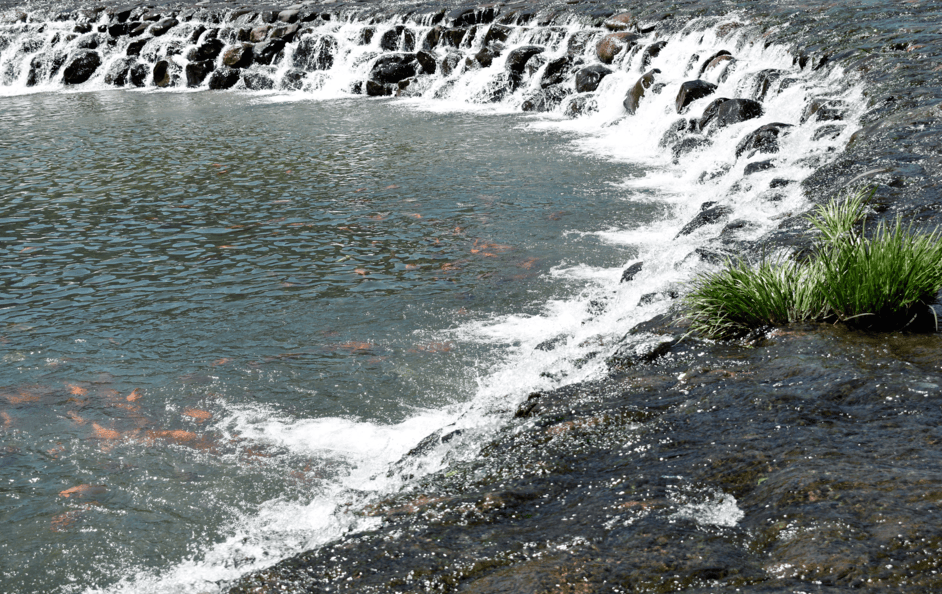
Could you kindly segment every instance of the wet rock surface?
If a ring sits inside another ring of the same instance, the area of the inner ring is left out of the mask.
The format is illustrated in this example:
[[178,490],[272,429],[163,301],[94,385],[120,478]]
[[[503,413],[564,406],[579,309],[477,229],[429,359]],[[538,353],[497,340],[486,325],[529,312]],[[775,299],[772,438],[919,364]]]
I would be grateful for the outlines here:
[[[595,382],[528,396],[517,411],[515,419],[473,459],[457,463],[395,497],[381,501],[360,512],[382,519],[378,528],[348,536],[338,543],[291,558],[236,585],[231,592],[378,592],[401,591],[478,592],[571,592],[848,591],[926,592],[942,587],[941,526],[935,519],[942,504],[942,456],[937,454],[942,418],[942,338],[917,334],[869,335],[831,327],[801,326],[769,333],[748,342],[709,347],[694,341],[666,342],[654,358]],[[652,330],[676,334],[684,330],[668,317]]]

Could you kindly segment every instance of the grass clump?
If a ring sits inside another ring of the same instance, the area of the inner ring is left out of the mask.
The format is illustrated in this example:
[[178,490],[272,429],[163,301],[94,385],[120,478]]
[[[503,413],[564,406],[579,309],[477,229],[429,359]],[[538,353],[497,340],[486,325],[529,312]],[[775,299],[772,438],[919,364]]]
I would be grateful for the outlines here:
[[784,258],[765,259],[754,265],[741,260],[728,260],[725,269],[698,277],[685,301],[693,330],[712,338],[733,338],[769,325],[777,326],[800,321],[835,321],[868,328],[889,330],[907,327],[920,311],[934,312],[928,305],[942,287],[942,239],[938,228],[930,233],[916,233],[909,224],[904,226],[899,217],[891,224],[880,223],[868,238],[865,209],[875,190],[861,190],[843,199],[835,199],[816,208],[809,218],[812,226],[820,232],[812,257],[801,263]]

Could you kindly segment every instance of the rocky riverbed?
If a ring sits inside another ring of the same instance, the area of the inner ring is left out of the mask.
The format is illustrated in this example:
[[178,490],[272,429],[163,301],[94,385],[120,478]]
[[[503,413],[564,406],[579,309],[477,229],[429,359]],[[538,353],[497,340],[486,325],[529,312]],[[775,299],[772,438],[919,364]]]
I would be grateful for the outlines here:
[[531,395],[497,439],[483,447],[475,459],[423,480],[408,492],[354,512],[382,517],[382,526],[296,557],[242,581],[231,592],[692,592],[870,591],[925,592],[942,587],[942,545],[939,441],[942,339],[934,335],[873,335],[824,326],[801,326],[777,330],[750,342],[706,346],[694,340],[682,341],[651,362],[639,362],[598,382]]

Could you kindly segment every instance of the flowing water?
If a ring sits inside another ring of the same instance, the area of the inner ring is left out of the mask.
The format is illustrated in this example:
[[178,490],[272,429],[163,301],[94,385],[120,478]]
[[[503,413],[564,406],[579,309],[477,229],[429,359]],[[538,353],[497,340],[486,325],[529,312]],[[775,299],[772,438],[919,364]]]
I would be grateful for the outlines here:
[[[643,34],[636,51],[623,51],[577,118],[568,99],[543,113],[521,112],[554,58],[573,54],[590,65],[603,30],[574,22],[545,27],[512,25],[503,56],[530,43],[545,49],[515,88],[501,90],[506,64],[461,65],[481,49],[489,26],[437,55],[460,55],[455,71],[417,77],[398,98],[358,96],[389,30],[406,50],[398,19],[372,24],[350,19],[325,21],[288,44],[276,64],[250,66],[234,89],[217,92],[180,83],[187,55],[218,24],[195,15],[147,41],[136,60],[149,65],[169,57],[175,82],[167,88],[114,89],[104,78],[124,56],[131,38],[95,39],[104,63],[86,83],[65,85],[55,57],[89,47],[88,34],[70,33],[82,24],[109,25],[106,12],[85,21],[65,18],[4,25],[2,36],[0,227],[0,416],[0,584],[10,592],[202,592],[378,521],[357,510],[476,450],[530,392],[600,377],[629,328],[669,309],[687,281],[809,207],[798,183],[837,157],[864,111],[860,87],[840,69],[798,64],[786,46],[765,43],[740,14]],[[676,151],[661,141],[679,117],[674,103],[680,84],[699,75],[719,87],[688,110],[697,115],[717,96],[761,99],[763,115],[715,130],[696,150]],[[791,123],[778,152],[737,156],[736,147],[759,125]],[[287,89],[304,45],[331,48],[331,63],[305,71],[300,84]],[[621,103],[640,75],[659,68],[659,82],[630,117]],[[807,118],[808,105],[822,97],[842,107],[839,119]],[[736,525],[736,504],[718,495],[719,524]],[[229,44],[256,15],[248,13],[217,33]],[[399,462],[429,434],[441,436],[441,445]],[[684,228],[701,211],[720,205],[724,210],[701,227]],[[427,39],[432,23],[409,23],[416,40]],[[625,266],[641,261],[643,266],[630,282],[620,282]],[[655,57],[641,51],[659,41],[668,42]],[[640,334],[629,343],[640,348],[657,336]],[[712,60],[724,48],[735,60]]]

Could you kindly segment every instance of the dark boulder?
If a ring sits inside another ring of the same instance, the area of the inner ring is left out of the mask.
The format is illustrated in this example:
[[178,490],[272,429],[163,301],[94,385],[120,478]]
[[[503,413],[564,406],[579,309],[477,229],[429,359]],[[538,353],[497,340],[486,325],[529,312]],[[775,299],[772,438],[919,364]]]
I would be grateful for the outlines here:
[[719,129],[748,120],[760,117],[763,113],[762,105],[756,101],[749,99],[718,99],[709,105],[700,120],[700,130],[713,129]]
[[788,128],[792,127],[791,125],[782,123],[772,123],[760,127],[746,136],[737,146],[735,154],[739,157],[745,154],[747,159],[748,158],[758,153],[774,153],[779,151],[779,138],[782,132]]
[[212,60],[204,60],[202,61],[191,62],[185,66],[185,75],[187,87],[199,87],[214,68],[214,64]]
[[679,142],[690,133],[698,131],[697,122],[694,120],[682,119],[674,122],[663,135],[659,142],[661,148],[672,146]]
[[333,67],[334,59],[338,49],[338,42],[333,36],[325,35],[319,37],[305,36],[296,46],[292,61],[294,67],[310,71],[317,70],[328,70]]
[[695,101],[708,96],[716,91],[717,85],[701,80],[691,80],[683,83],[679,89],[675,104],[677,113],[683,113],[690,104]]
[[489,23],[493,21],[497,15],[496,5],[490,4],[486,5],[473,7],[462,7],[456,8],[447,13],[444,18],[445,22],[455,27],[468,26],[476,24]]
[[381,84],[394,84],[406,78],[412,77],[416,75],[416,62],[414,54],[408,54],[400,53],[380,56],[374,63],[369,76],[369,80]]
[[429,30],[422,42],[422,47],[424,50],[431,51],[438,45],[442,37],[442,32],[443,30],[441,26],[435,26]]
[[163,35],[171,29],[179,24],[178,20],[174,18],[165,18],[150,27],[150,33],[155,37]]
[[564,115],[569,118],[574,118],[598,111],[598,106],[596,98],[593,94],[586,94],[577,96],[570,100],[564,111]]
[[127,35],[130,37],[137,37],[145,33],[150,27],[150,23],[143,22],[145,23],[133,23],[129,24],[129,31]]
[[228,89],[237,84],[240,78],[240,70],[223,66],[212,73],[209,78],[208,84],[208,88],[212,90],[221,90]]
[[297,24],[292,24],[290,25],[278,27],[272,30],[271,34],[271,38],[280,39],[284,40],[287,43],[292,43],[300,30],[300,26]]
[[455,72],[461,63],[462,56],[456,52],[450,52],[442,59],[440,67],[443,75],[448,76]]
[[299,90],[303,87],[303,83],[306,75],[304,71],[294,69],[288,71],[283,75],[279,85],[282,90]]
[[754,162],[747,164],[744,170],[744,176],[748,176],[759,172],[764,171],[775,168],[774,163],[770,160],[766,160],[764,161]]
[[130,24],[121,22],[122,23],[115,23],[108,26],[107,29],[108,35],[114,38],[122,37],[129,34],[132,28]]
[[146,84],[147,75],[151,72],[147,64],[136,64],[130,69],[129,76],[129,80],[132,85],[136,87],[144,87]]
[[634,47],[641,36],[628,32],[621,32],[607,35],[601,40],[596,47],[596,54],[599,60],[605,64],[611,64],[617,55]]
[[187,55],[187,59],[191,61],[196,61],[215,60],[225,46],[224,41],[217,39],[210,39],[190,50]]
[[114,8],[110,11],[112,19],[120,23],[125,23],[129,18],[131,14],[135,7],[132,5],[123,6]]
[[734,70],[736,60],[730,55],[723,55],[713,59],[704,65],[704,71],[703,76],[710,75],[712,76],[714,72],[717,72],[714,78],[719,82],[725,82]]
[[817,121],[839,121],[844,119],[844,115],[847,109],[847,103],[839,100],[821,99],[814,99],[805,108],[800,119],[800,123],[805,123],[813,118]]
[[493,47],[484,47],[475,54],[474,58],[474,62],[478,63],[480,66],[486,68],[491,66],[495,58],[500,57],[500,49]]
[[272,27],[269,25],[263,25],[250,30],[247,39],[244,40],[255,43],[264,41],[268,36],[268,34]]
[[381,38],[380,43],[380,47],[387,51],[400,51],[411,52],[415,50],[416,40],[414,32],[402,25],[398,25],[385,33]]
[[623,105],[628,114],[634,115],[639,107],[640,101],[647,89],[651,88],[655,81],[655,76],[661,72],[659,69],[654,69],[642,75],[627,93],[623,101]]
[[75,52],[69,59],[63,74],[63,83],[70,85],[81,84],[88,81],[101,64],[101,58],[99,54],[93,50],[83,49]]
[[651,63],[653,59],[659,56],[661,50],[667,45],[667,41],[658,41],[648,46],[643,50],[641,58],[642,64],[642,68],[647,68]]
[[534,56],[543,52],[544,48],[539,46],[531,45],[527,45],[515,49],[509,53],[506,63],[506,67],[507,71],[514,75],[518,76],[522,75],[527,62]]
[[206,26],[201,25],[197,25],[191,32],[188,39],[190,44],[194,44],[199,42],[200,38],[207,30]]
[[155,86],[163,88],[171,85],[173,81],[172,78],[170,64],[167,60],[160,60],[155,65],[153,71],[153,82]]
[[274,81],[268,76],[264,74],[256,72],[243,73],[242,81],[246,88],[252,90],[271,90],[274,86]]
[[280,22],[287,23],[293,23],[298,20],[300,11],[296,9],[292,9],[280,11],[276,19]]
[[97,49],[99,46],[99,42],[98,35],[94,33],[80,37],[75,43],[75,49]]
[[551,86],[560,84],[564,82],[567,74],[572,63],[572,59],[567,56],[563,56],[549,61],[546,65],[540,83],[541,87],[545,88]]
[[636,262],[625,269],[622,274],[620,281],[620,283],[623,283],[632,281],[638,273],[642,270],[643,262]]
[[116,60],[111,64],[104,77],[104,83],[120,87],[126,85],[129,81],[129,74],[132,66],[135,62],[134,58],[124,57]]
[[459,47],[466,35],[468,30],[466,29],[446,29],[442,31],[441,38],[445,45],[456,47]]
[[637,27],[635,21],[636,21],[630,13],[621,13],[608,18],[603,22],[603,26],[610,31],[620,32],[630,30],[628,29]]
[[241,43],[230,47],[223,52],[222,59],[223,64],[231,68],[244,68],[250,66],[253,61],[253,44],[247,43]]
[[696,135],[692,135],[684,138],[672,146],[672,163],[679,164],[680,158],[684,155],[697,151],[710,145],[710,141],[705,137]]
[[[620,346],[605,362],[611,370],[624,370],[639,365],[652,363],[670,352],[671,348],[680,340],[674,338],[666,339],[662,337],[657,337],[651,341],[640,344],[628,344]],[[641,306],[669,298],[677,298],[675,292],[669,291],[662,293],[655,293],[644,295],[639,303]]]
[[283,55],[282,52],[286,44],[284,40],[280,39],[273,39],[256,45],[253,51],[255,62],[264,65],[277,64]]
[[357,41],[358,45],[369,45],[372,41],[372,39],[375,33],[375,27],[364,27],[360,32]]
[[732,55],[729,51],[725,50],[721,50],[713,54],[706,59],[703,64],[700,68],[697,74],[697,78],[701,78],[708,69],[713,62],[718,58],[729,56],[730,58]]
[[592,92],[596,91],[599,85],[604,78],[614,72],[602,65],[597,64],[582,69],[576,74],[575,81],[575,88],[577,93]]
[[704,226],[721,222],[728,218],[732,211],[729,206],[719,205],[715,205],[711,202],[703,204],[699,213],[686,225],[682,229],[676,237],[679,237],[691,234],[696,230]]
[[365,86],[365,91],[367,96],[391,96],[394,91],[394,85],[381,83],[371,80],[367,80]]
[[779,69],[766,69],[757,73],[752,82],[752,97],[761,102],[766,98],[774,83],[782,79],[786,72]]
[[436,63],[434,55],[424,50],[421,50],[416,53],[416,60],[422,69],[422,72],[426,74],[434,74],[437,69]]
[[844,127],[839,125],[826,125],[816,129],[812,139],[815,142],[823,140],[833,140],[839,137],[844,130]]
[[506,42],[513,30],[509,27],[497,24],[492,24],[483,38],[483,45],[486,46],[496,42]]
[[571,94],[572,91],[562,85],[554,85],[545,88],[523,102],[521,109],[526,112],[547,112],[555,110],[562,102],[567,97]]
[[704,130],[714,120],[721,105],[730,100],[729,98],[721,97],[715,99],[709,103],[698,120],[696,120],[697,124],[697,130],[700,131]]
[[142,49],[147,43],[148,39],[138,39],[130,42],[126,49],[126,55],[130,57],[135,56],[139,56]]

